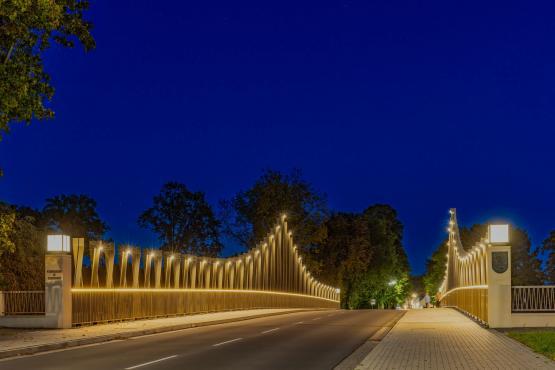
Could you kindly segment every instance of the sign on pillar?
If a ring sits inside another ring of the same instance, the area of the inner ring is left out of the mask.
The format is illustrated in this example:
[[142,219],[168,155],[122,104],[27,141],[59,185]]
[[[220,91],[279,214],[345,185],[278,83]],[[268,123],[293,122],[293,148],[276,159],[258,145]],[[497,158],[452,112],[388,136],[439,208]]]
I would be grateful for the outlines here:
[[45,326],[51,328],[71,328],[72,324],[72,307],[71,292],[72,280],[71,282],[72,263],[70,247],[70,237],[65,235],[49,235],[47,243],[47,252],[45,258]]

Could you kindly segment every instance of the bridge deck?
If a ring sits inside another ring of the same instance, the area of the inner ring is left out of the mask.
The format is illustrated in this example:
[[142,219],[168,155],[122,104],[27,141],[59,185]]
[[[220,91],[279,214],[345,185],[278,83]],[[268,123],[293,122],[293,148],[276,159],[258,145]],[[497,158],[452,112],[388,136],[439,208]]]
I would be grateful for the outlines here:
[[388,335],[363,361],[356,370],[377,369],[538,369],[555,369],[555,362],[535,353],[523,345],[514,341],[503,334],[495,331],[484,329],[454,309],[436,309],[410,310],[397,324]]

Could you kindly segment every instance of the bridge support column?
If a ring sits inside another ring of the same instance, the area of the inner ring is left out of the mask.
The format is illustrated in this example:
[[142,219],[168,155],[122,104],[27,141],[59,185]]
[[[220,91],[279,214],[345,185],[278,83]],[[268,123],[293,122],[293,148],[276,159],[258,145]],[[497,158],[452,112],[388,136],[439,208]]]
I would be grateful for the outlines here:
[[512,327],[511,312],[512,303],[511,292],[511,247],[507,245],[488,245],[487,259],[488,303],[488,325],[493,328]]

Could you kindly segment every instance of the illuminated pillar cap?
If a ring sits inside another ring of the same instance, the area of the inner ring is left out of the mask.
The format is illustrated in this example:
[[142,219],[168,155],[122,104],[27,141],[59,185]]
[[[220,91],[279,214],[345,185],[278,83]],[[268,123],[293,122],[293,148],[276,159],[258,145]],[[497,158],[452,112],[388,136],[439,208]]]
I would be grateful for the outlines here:
[[66,235],[47,235],[47,252],[57,252],[70,253],[70,237]]
[[488,231],[489,239],[490,244],[500,244],[509,242],[509,224],[493,224],[489,226]]

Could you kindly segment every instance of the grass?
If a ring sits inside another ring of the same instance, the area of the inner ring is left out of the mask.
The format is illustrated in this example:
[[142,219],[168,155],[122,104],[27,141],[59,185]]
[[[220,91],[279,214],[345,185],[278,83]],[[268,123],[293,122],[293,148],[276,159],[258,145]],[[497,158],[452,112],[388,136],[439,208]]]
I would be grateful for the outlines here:
[[524,344],[532,349],[536,352],[540,353],[553,360],[555,360],[555,331],[542,331],[514,331],[508,332],[508,335],[513,338]]

